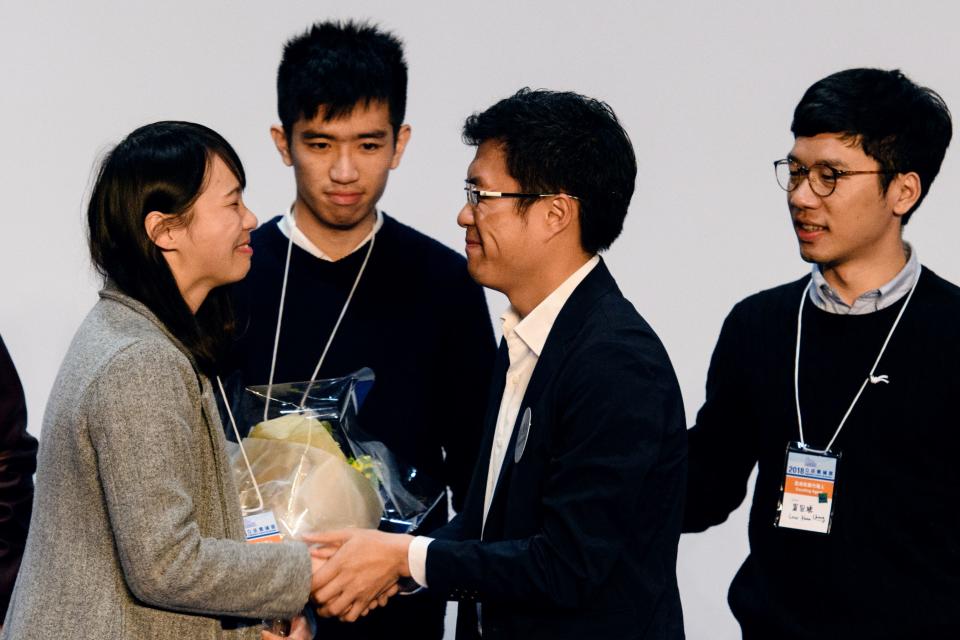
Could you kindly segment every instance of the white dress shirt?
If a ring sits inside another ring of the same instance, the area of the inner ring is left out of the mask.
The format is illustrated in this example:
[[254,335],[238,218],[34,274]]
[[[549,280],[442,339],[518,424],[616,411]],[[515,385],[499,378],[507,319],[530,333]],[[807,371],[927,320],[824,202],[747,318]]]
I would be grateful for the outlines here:
[[[599,257],[594,256],[570,276],[523,319],[511,305],[501,317],[504,339],[508,347],[509,361],[504,390],[498,413],[486,480],[483,516],[484,526],[525,392],[553,325],[560,312],[575,289],[599,262]],[[427,549],[432,538],[419,536],[414,538],[408,550],[408,561],[412,578],[419,584],[426,587],[426,563]]]
[[[288,238],[292,237],[293,244],[322,260],[333,262],[332,258],[312,242],[298,227],[295,220],[294,205],[291,206],[278,223],[279,230]],[[379,231],[383,223],[383,217],[380,211],[376,210],[376,216],[374,225],[370,233],[351,250],[347,255],[351,254],[364,245]]]

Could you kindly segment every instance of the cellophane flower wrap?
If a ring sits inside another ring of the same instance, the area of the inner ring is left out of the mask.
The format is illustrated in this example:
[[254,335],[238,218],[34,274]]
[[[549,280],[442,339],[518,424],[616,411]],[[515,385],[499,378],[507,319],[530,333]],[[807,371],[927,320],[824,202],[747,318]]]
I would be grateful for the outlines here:
[[264,510],[272,510],[283,538],[297,538],[306,533],[343,528],[378,528],[393,532],[408,532],[417,527],[430,510],[444,503],[444,488],[395,456],[384,444],[365,433],[358,424],[357,412],[375,380],[371,369],[363,369],[346,377],[330,379],[247,388],[236,412],[238,424],[250,427],[242,445],[250,464],[249,471],[239,448],[232,453],[231,459],[240,494],[241,505],[245,512],[258,510],[258,486]]

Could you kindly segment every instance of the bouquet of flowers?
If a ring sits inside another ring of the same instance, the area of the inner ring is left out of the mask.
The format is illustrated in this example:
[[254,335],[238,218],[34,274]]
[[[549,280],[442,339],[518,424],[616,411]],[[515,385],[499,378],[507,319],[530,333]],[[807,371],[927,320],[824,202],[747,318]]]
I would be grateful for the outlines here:
[[296,538],[304,533],[350,527],[379,528],[395,532],[408,532],[418,525],[432,508],[444,501],[443,486],[422,476],[416,469],[400,460],[382,443],[363,432],[357,421],[357,412],[373,384],[374,376],[370,369],[363,369],[346,377],[248,388],[236,413],[238,424],[253,425],[232,458],[244,514],[272,510],[281,538]]

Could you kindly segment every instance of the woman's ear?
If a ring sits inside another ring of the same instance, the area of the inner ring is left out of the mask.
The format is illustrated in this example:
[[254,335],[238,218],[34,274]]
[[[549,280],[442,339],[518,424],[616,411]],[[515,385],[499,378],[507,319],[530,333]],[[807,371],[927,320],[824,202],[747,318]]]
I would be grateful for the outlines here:
[[171,231],[170,218],[173,216],[157,211],[152,211],[147,214],[144,220],[145,229],[148,236],[162,251],[170,251],[176,249],[176,236]]

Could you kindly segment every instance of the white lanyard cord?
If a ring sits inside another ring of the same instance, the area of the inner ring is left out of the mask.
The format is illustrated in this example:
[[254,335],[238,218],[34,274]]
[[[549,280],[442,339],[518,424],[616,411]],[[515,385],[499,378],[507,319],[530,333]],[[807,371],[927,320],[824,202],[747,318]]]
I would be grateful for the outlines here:
[[221,396],[233,430],[243,458],[252,481],[258,502],[258,507],[251,509],[245,508],[241,503],[241,512],[245,515],[263,510],[264,506],[263,498],[257,481],[252,470],[252,467],[242,443],[238,428],[220,377],[216,375],[216,378]]
[[[302,409],[334,338],[344,317],[369,261],[377,233],[373,233],[365,257],[313,373],[300,404]],[[266,396],[263,419],[267,420],[279,343],[285,297],[288,279],[293,240],[291,228],[286,257],[271,364]],[[230,404],[219,376],[216,377],[217,381],[231,425],[257,496],[258,506],[252,509],[245,508],[241,504],[241,510],[244,515],[263,510],[264,506],[263,498],[241,438]],[[290,493],[290,502],[292,502],[296,493],[306,455],[311,445],[312,430],[308,429],[304,450],[301,456]],[[292,504],[288,504],[288,512],[292,508]]]
[[305,391],[300,404],[301,410],[304,404],[324,362],[329,349],[346,313],[367,266],[369,260],[375,243],[376,233],[371,236],[370,241],[366,254],[352,286],[330,335],[313,372],[310,378],[310,383]]
[[[271,397],[273,383],[283,316],[293,242],[293,231],[292,227],[289,231],[289,238],[284,270],[274,343],[272,352],[270,372],[267,386],[263,420],[267,421],[269,404]],[[317,376],[350,304],[371,256],[376,237],[375,231],[371,236],[367,252],[349,293],[314,370],[310,378],[310,382],[301,400],[301,409]]]
[[293,242],[293,229],[290,229],[288,245],[286,254],[284,271],[280,298],[276,328],[266,395],[267,399],[264,406],[264,411],[263,420],[267,421],[269,402],[271,395],[277,357],[279,340],[282,323],[283,312],[285,304],[285,300]]
[[915,291],[920,275],[919,269],[916,279],[888,334],[867,377],[866,377],[832,437],[824,450],[809,449],[806,445],[804,437],[799,395],[799,367],[801,340],[802,316],[805,300],[808,296],[812,285],[812,279],[803,290],[800,302],[798,314],[795,358],[794,381],[795,399],[801,447],[817,452],[829,452],[832,446],[862,394],[868,384],[888,383],[887,375],[875,376],[876,369]]

